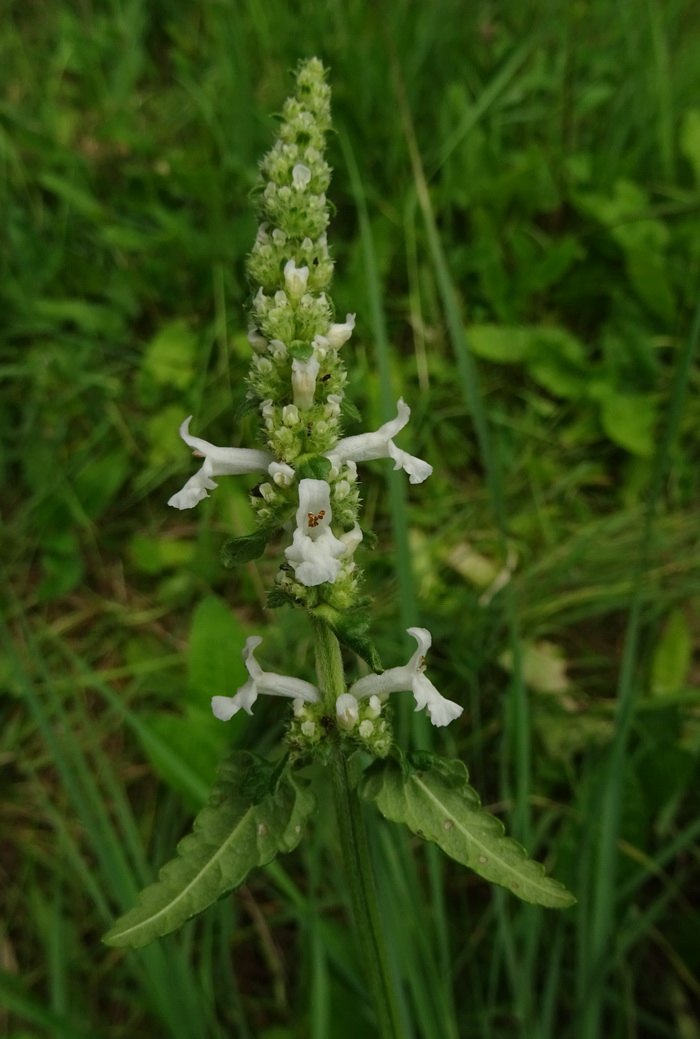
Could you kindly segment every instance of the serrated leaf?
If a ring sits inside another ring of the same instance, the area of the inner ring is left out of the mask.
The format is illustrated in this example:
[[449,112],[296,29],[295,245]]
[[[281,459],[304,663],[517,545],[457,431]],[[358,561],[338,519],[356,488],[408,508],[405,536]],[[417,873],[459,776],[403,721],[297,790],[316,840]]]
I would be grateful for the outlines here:
[[248,535],[240,537],[228,539],[221,548],[221,560],[224,566],[228,568],[248,562],[260,557],[263,553],[271,535],[270,531],[266,529],[260,529]]
[[274,609],[287,605],[296,606],[296,599],[289,591],[275,585],[268,593],[265,605],[265,609]]
[[109,945],[139,947],[175,930],[188,920],[240,885],[252,869],[270,862],[278,853],[291,851],[300,841],[304,824],[316,806],[313,796],[304,783],[289,772],[283,773],[275,790],[255,805],[242,791],[251,769],[260,768],[260,758],[247,750],[233,753],[220,767],[219,778],[212,791],[208,805],[196,816],[192,832],[179,843],[177,856],[160,870],[158,880],[142,892],[138,905],[122,917],[103,939]]
[[330,460],[322,455],[307,455],[297,459],[295,467],[298,479],[307,479],[327,480],[332,467]]
[[373,800],[386,818],[404,824],[423,839],[437,843],[446,854],[488,880],[503,886],[525,901],[551,908],[565,908],[577,901],[561,883],[545,876],[543,866],[527,857],[525,850],[518,843],[504,835],[504,826],[498,819],[482,809],[478,795],[468,783],[468,772],[460,761],[440,761],[421,771],[413,771],[405,779],[398,763],[388,759],[374,765],[362,783],[362,795],[369,800]]

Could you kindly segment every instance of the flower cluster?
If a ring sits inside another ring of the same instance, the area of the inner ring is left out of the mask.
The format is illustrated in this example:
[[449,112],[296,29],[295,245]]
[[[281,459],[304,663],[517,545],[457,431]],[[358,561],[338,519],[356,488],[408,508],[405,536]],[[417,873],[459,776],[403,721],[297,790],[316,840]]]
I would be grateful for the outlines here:
[[[334,265],[327,244],[329,167],[324,158],[325,136],[330,127],[330,93],[322,64],[314,58],[298,68],[295,93],[284,106],[278,140],[261,163],[258,197],[261,224],[247,265],[252,288],[248,338],[253,352],[248,379],[248,400],[260,417],[261,448],[219,447],[189,433],[190,418],[183,422],[179,434],[203,465],[168,502],[177,509],[191,509],[217,487],[216,476],[252,473],[262,476],[251,498],[262,533],[288,526],[289,540],[276,582],[281,594],[310,609],[323,605],[338,611],[355,606],[360,593],[353,555],[361,540],[356,464],[387,457],[417,485],[429,476],[433,467],[396,446],[394,440],[410,419],[410,407],[399,398],[396,417],[373,432],[343,438],[341,429],[347,376],[341,352],[355,330],[355,314],[337,320],[328,292]],[[334,724],[344,737],[366,741],[380,755],[391,740],[381,706],[390,691],[412,688],[419,708],[426,705],[433,724],[444,725],[461,710],[443,699],[424,675],[417,655],[405,666],[359,680],[340,700]],[[320,735],[322,694],[307,683],[261,671],[252,654],[257,640],[248,639],[244,656],[250,679],[232,698],[214,698],[213,710],[223,720],[242,708],[249,712],[260,692],[293,697],[297,735],[312,744]],[[420,660],[431,639],[423,629],[410,629],[419,642]]]

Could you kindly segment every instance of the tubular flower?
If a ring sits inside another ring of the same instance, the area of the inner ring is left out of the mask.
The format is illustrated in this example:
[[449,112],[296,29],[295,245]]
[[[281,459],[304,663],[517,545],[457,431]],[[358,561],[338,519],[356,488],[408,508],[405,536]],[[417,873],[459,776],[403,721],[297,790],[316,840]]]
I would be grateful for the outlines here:
[[330,504],[330,486],[326,481],[305,478],[299,482],[299,505],[296,515],[296,527],[294,531],[292,544],[285,550],[285,556],[294,569],[296,579],[309,588],[326,582],[334,583],[342,568],[339,557],[346,554],[348,547],[345,542],[335,537],[331,530],[332,511]]
[[378,675],[372,674],[364,677],[350,687],[350,692],[358,700],[374,695],[379,696],[398,691],[412,691],[416,702],[416,711],[426,707],[431,721],[437,727],[445,726],[462,714],[463,708],[457,704],[443,697],[425,675],[425,655],[431,646],[432,636],[427,629],[414,627],[406,630],[417,642],[417,649],[405,666],[390,669]]
[[397,417],[382,425],[377,431],[341,439],[327,455],[333,466],[338,467],[341,463],[349,461],[361,462],[390,457],[395,461],[395,469],[401,468],[409,474],[410,483],[415,484],[423,482],[432,472],[432,466],[426,462],[403,451],[394,445],[393,438],[408,423],[410,416],[410,407],[400,398],[397,404]]
[[216,446],[202,439],[189,434],[189,426],[192,416],[188,416],[180,426],[180,436],[193,450],[197,456],[204,457],[204,464],[187,482],[182,489],[169,499],[168,504],[180,510],[193,508],[199,501],[209,496],[208,491],[219,486],[211,477],[225,475],[235,475],[264,471],[273,461],[273,456],[262,450]]
[[211,702],[213,714],[220,720],[227,721],[242,709],[252,716],[252,706],[260,694],[288,697],[294,700],[312,703],[319,702],[320,694],[318,688],[304,680],[263,671],[254,656],[255,648],[262,643],[262,637],[252,636],[247,639],[242,654],[245,665],[249,675],[248,681],[237,692],[233,697],[214,696]]

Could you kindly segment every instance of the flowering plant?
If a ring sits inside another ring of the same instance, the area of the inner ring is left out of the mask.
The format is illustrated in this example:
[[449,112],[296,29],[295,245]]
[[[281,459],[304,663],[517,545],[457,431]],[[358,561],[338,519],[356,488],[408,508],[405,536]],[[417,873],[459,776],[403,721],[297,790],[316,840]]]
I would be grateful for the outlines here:
[[[229,567],[259,557],[274,534],[286,530],[287,546],[268,601],[270,606],[290,605],[305,611],[314,633],[317,683],[264,670],[254,654],[263,639],[250,636],[242,652],[249,679],[230,697],[214,696],[211,709],[224,723],[241,709],[251,715],[261,695],[292,699],[284,754],[271,762],[246,751],[233,753],[223,764],[211,798],[157,882],[143,892],[139,905],[120,919],[104,940],[111,944],[139,946],[169,932],[243,882],[251,869],[296,846],[315,805],[313,790],[299,770],[314,757],[326,764],[332,773],[340,833],[359,934],[368,957],[367,968],[384,1034],[397,1034],[392,985],[378,931],[374,889],[359,799],[374,802],[384,817],[397,820],[485,878],[506,886],[524,900],[551,907],[567,907],[574,898],[504,834],[501,823],[482,809],[462,764],[423,752],[405,753],[393,740],[389,696],[408,691],[437,728],[458,720],[464,708],[441,694],[425,673],[432,634],[421,626],[407,629],[418,645],[407,663],[384,670],[372,641],[355,555],[364,538],[359,518],[358,464],[387,457],[417,485],[429,477],[433,468],[394,443],[411,418],[409,405],[399,398],[396,417],[372,432],[343,438],[342,419],[359,417],[346,396],[347,374],[342,360],[355,328],[354,313],[337,322],[328,292],[334,266],[327,244],[329,166],[324,157],[325,136],[330,127],[330,93],[322,64],[314,58],[298,67],[295,94],[285,103],[278,139],[261,164],[259,200],[261,223],[247,266],[254,286],[248,338],[253,351],[246,406],[261,417],[262,448],[220,447],[190,433],[191,417],[182,422],[179,435],[203,464],[168,501],[175,509],[191,509],[216,489],[218,477],[248,473],[262,476],[251,498],[257,521],[255,533],[226,542],[222,558]],[[347,684],[340,646],[353,650],[371,670]]]

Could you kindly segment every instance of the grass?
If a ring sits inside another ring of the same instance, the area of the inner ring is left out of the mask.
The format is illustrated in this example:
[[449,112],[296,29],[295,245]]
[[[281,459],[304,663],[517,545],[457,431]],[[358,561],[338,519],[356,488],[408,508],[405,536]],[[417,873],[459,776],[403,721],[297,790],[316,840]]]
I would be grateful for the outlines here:
[[[164,507],[186,464],[175,430],[186,413],[212,441],[252,444],[253,426],[231,420],[245,392],[244,260],[256,227],[248,195],[297,59],[316,53],[331,67],[337,135],[332,141],[336,309],[359,313],[347,363],[365,422],[378,425],[402,393],[414,409],[406,447],[436,465],[432,480],[416,490],[375,462],[364,471],[367,520],[379,534],[379,551],[365,554],[369,588],[376,591],[375,637],[385,660],[398,663],[409,643],[395,632],[422,623],[434,632],[433,681],[466,708],[460,724],[432,734],[406,706],[398,727],[418,744],[461,756],[486,802],[580,899],[560,916],[516,903],[387,824],[371,824],[386,929],[402,991],[406,1034],[421,1039],[616,1039],[700,1036],[697,886],[698,618],[698,326],[700,170],[700,23],[689,0],[577,3],[531,0],[524,4],[360,4],[94,3],[10,5],[0,46],[0,175],[3,229],[2,445],[3,635],[0,755],[8,777],[0,814],[3,923],[0,935],[0,1035],[30,1036],[306,1037],[371,1035],[373,1024],[349,930],[329,804],[299,850],[250,878],[245,890],[159,945],[128,955],[100,946],[99,936],[175,848],[229,744],[269,752],[283,726],[272,706],[223,730],[205,710],[211,691],[237,685],[242,639],[260,630],[269,662],[308,677],[308,637],[301,617],[263,611],[276,553],[233,574],[218,567],[220,542],[251,527],[245,480],[228,481],[190,517]],[[483,594],[504,564],[511,578],[497,595]]]

